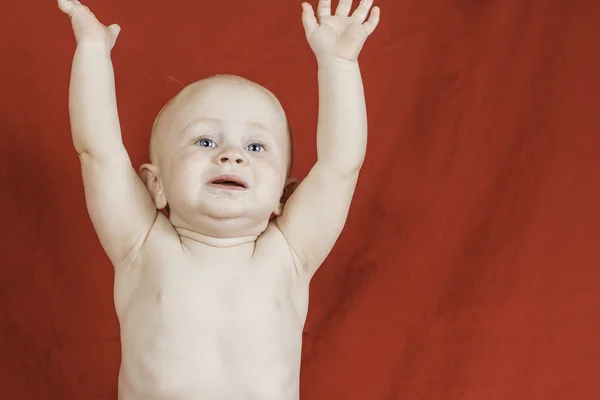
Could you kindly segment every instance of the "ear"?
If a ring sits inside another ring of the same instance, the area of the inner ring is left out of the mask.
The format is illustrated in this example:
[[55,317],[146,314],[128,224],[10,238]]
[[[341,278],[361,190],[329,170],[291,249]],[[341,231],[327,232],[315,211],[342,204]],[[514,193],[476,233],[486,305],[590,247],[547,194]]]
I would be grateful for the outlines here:
[[280,216],[282,214],[283,210],[285,204],[293,193],[296,190],[300,183],[298,179],[290,177],[286,181],[281,199],[279,204],[277,208],[274,213],[276,216]]
[[162,183],[159,176],[157,167],[152,164],[145,163],[141,166],[139,170],[139,176],[146,186],[152,197],[154,203],[157,209],[160,210],[164,209],[167,205],[167,200],[163,190]]

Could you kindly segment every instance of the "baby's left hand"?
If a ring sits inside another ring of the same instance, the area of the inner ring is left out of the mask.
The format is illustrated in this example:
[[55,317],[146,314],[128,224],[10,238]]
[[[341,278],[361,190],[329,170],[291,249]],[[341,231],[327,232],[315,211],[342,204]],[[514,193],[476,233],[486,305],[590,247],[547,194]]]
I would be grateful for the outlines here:
[[[359,54],[367,38],[375,29],[379,21],[380,13],[379,7],[371,7],[374,0],[361,0],[354,13],[350,14],[352,0],[340,0],[334,16],[331,12],[331,0],[319,0],[316,15],[311,5],[306,2],[302,3],[302,20],[307,40],[318,61],[332,60],[339,59],[356,63]],[[371,10],[368,20],[369,10]]]

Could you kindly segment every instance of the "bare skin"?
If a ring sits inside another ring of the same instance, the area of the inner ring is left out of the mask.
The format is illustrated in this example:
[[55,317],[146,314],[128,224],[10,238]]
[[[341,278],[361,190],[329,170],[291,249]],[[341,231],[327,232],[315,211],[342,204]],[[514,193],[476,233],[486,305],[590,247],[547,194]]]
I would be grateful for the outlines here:
[[[290,142],[285,114],[275,96],[262,87],[239,77],[217,76],[189,85],[162,110],[153,132],[150,162],[135,171],[123,145],[118,117],[110,53],[121,30],[117,25],[103,26],[89,9],[75,0],[58,0],[59,9],[70,16],[77,44],[72,70],[69,103],[73,142],[80,160],[88,211],[99,239],[115,270],[115,307],[121,326],[122,362],[119,377],[119,400],[276,400],[296,400],[299,396],[299,377],[302,330],[307,315],[309,282],[331,250],[344,226],[365,153],[367,136],[366,109],[357,58],[364,43],[379,21],[379,9],[366,0],[351,13],[352,0],[341,0],[333,15],[329,1],[320,0],[316,14],[309,4],[302,3],[302,20],[308,42],[318,61],[319,81],[318,161],[300,185],[288,175]],[[159,211],[168,206],[168,217]]]

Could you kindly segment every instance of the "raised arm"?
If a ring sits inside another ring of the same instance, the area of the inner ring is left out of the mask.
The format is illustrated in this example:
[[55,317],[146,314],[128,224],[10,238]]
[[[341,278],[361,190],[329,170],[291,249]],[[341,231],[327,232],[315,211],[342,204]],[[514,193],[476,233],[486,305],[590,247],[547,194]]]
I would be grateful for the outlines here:
[[146,188],[133,167],[122,141],[116,102],[114,76],[110,54],[120,30],[116,24],[106,27],[99,22],[91,11],[77,0],[58,0],[59,8],[70,17],[77,44],[72,66],[69,94],[69,111],[73,143],[80,160],[88,212],[102,246],[115,267],[127,264],[132,250],[136,252],[137,244],[142,242],[155,220],[157,211]]
[[317,17],[309,4],[303,3],[303,22],[307,39],[317,58],[318,68],[319,111],[317,131],[317,161],[307,176],[290,197],[285,206],[283,213],[277,220],[277,224],[290,245],[302,262],[308,275],[312,276],[328,255],[338,238],[345,224],[360,170],[365,156],[367,140],[367,116],[361,75],[357,59],[367,37],[373,32],[379,21],[379,8],[374,6],[367,21],[373,0],[363,0],[351,15],[352,0],[340,0],[336,12],[332,16],[330,0],[320,0],[317,9]]

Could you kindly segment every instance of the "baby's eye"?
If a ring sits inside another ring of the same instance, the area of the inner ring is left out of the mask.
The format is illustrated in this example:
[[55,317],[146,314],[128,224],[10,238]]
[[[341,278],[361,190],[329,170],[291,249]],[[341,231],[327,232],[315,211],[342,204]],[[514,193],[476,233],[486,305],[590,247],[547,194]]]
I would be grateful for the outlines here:
[[197,141],[195,143],[201,147],[207,147],[207,148],[216,146],[216,144],[213,140],[209,139],[201,139]]
[[253,143],[247,146],[247,150],[251,152],[260,152],[264,151],[264,146],[261,144],[257,143]]

